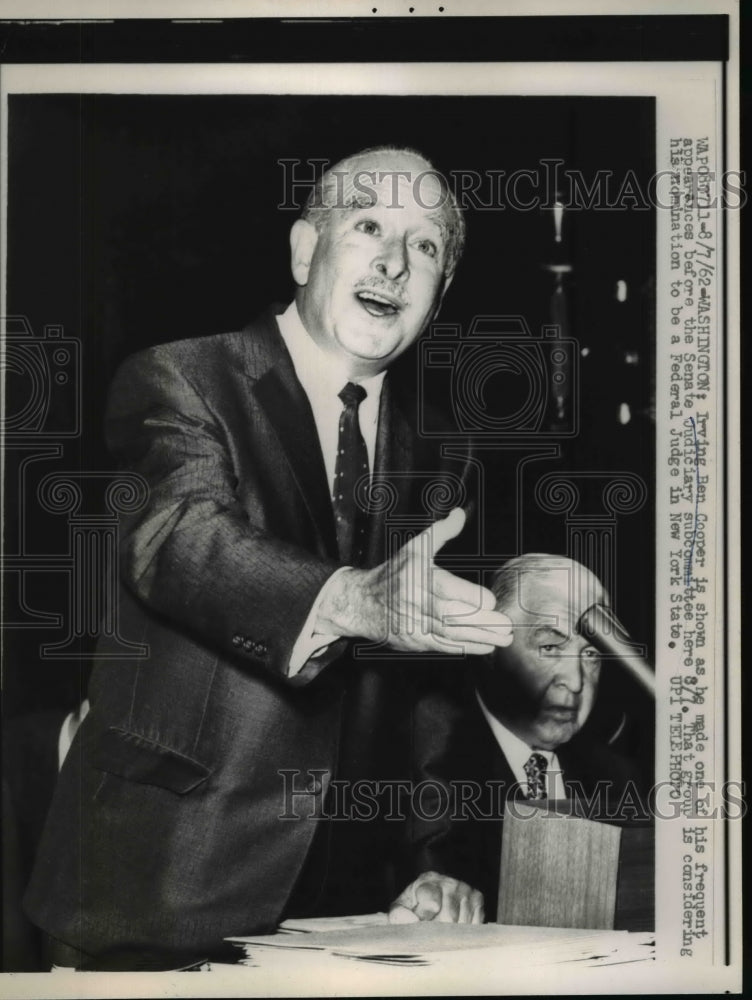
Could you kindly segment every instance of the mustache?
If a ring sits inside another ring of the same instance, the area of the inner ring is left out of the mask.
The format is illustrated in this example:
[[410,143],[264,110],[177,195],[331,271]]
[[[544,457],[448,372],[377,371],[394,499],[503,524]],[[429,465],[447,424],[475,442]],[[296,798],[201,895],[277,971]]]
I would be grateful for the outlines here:
[[381,276],[374,275],[362,279],[356,283],[355,291],[372,291],[379,292],[395,300],[395,304],[405,307],[409,305],[409,299],[405,294],[404,289],[397,284]]

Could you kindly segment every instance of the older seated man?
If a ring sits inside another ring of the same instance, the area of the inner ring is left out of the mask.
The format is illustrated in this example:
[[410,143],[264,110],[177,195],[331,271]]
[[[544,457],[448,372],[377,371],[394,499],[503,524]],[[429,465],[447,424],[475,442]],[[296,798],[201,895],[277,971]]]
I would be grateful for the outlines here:
[[[496,597],[496,608],[512,619],[514,642],[478,661],[463,692],[446,694],[455,703],[452,738],[440,741],[448,751],[441,756],[434,753],[428,768],[447,789],[448,807],[416,822],[433,866],[461,878],[483,892],[487,918],[493,920],[498,895],[502,826],[505,804],[510,799],[560,799],[585,797],[604,813],[592,819],[615,817],[620,802],[628,795],[633,809],[641,786],[637,768],[592,733],[594,726],[583,728],[595,704],[602,667],[600,653],[578,629],[581,615],[593,605],[609,606],[609,598],[597,577],[580,563],[557,555],[527,554],[508,561],[497,574],[491,587]],[[427,756],[436,745],[435,728],[450,718],[445,704],[424,707],[421,728],[426,735]],[[450,678],[445,692],[451,692],[454,683]]]

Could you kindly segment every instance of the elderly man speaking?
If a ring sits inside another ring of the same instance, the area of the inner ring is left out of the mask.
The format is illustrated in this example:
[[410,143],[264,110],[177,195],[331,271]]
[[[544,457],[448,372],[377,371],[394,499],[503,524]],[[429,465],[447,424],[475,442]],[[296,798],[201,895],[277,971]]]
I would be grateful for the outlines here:
[[[433,555],[463,528],[465,514],[458,507],[394,552],[387,551],[384,509],[368,502],[368,480],[387,484],[395,516],[420,514],[421,473],[463,483],[464,466],[418,436],[415,399],[401,399],[386,372],[435,317],[463,250],[464,219],[445,181],[422,156],[409,150],[381,148],[355,154],[324,174],[291,232],[291,265],[295,300],[238,332],[159,345],[128,359],[112,385],[107,418],[108,447],[121,466],[139,472],[149,486],[146,504],[122,523],[118,628],[143,646],[143,657],[125,660],[103,635],[90,686],[91,707],[63,768],[26,900],[28,914],[49,935],[52,957],[67,965],[126,967],[149,952],[208,953],[227,935],[272,930],[283,917],[384,910],[400,889],[392,873],[407,870],[415,917],[480,920],[481,898],[469,885],[426,871],[419,856],[402,869],[396,864],[398,825],[385,820],[328,822],[331,783],[399,779],[409,773],[410,721],[418,666],[393,661],[394,652],[485,654],[511,640],[509,622],[488,591],[433,565]],[[379,644],[384,656],[358,659],[351,654],[353,638]]]

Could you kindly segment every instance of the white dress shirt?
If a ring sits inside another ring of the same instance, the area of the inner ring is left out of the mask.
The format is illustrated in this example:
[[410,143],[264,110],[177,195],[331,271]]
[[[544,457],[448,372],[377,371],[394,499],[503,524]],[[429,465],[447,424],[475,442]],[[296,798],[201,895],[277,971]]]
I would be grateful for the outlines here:
[[[343,406],[338,394],[351,378],[343,364],[319,347],[303,326],[294,300],[284,313],[276,317],[283,340],[291,357],[295,373],[309,399],[320,444],[330,491],[333,489],[339,434],[339,422]],[[339,637],[332,635],[324,635],[313,632],[319,607],[328,587],[342,570],[338,570],[327,582],[319,593],[292,651],[287,676],[294,676],[312,656],[320,653]],[[360,429],[367,449],[370,471],[374,468],[380,399],[385,372],[358,381],[367,394],[360,404],[358,411]]]
[[[319,347],[303,326],[294,300],[284,313],[276,317],[283,340],[291,356],[296,375],[304,390],[311,406],[324,460],[328,484],[333,488],[339,429],[339,420],[343,406],[338,394],[347,383],[354,380],[348,375],[345,365]],[[367,448],[370,470],[374,465],[380,398],[385,372],[358,381],[367,394],[360,404],[358,412],[361,433]]]
[[547,760],[546,778],[547,799],[564,799],[568,798],[557,754],[553,751],[532,747],[513,733],[505,726],[488,710],[479,693],[476,691],[477,700],[496,740],[509,765],[515,779],[523,789],[527,789],[528,779],[523,767],[533,753],[538,753]]

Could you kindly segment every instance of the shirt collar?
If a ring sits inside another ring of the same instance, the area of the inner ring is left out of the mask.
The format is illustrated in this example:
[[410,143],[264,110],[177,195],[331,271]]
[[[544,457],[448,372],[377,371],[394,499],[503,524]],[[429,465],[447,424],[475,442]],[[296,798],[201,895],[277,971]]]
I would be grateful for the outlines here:
[[[298,312],[294,299],[285,311],[276,317],[283,340],[291,356],[295,372],[309,399],[336,396],[348,381],[355,381],[348,375],[345,365],[320,348],[305,328]],[[378,399],[386,371],[358,381],[364,389],[372,401]]]
[[523,768],[533,752],[541,754],[547,761],[550,770],[559,770],[558,760],[554,751],[533,748],[502,724],[487,708],[479,692],[476,689],[476,696],[480,707],[500,748],[504,754],[516,780],[521,783],[528,781]]

